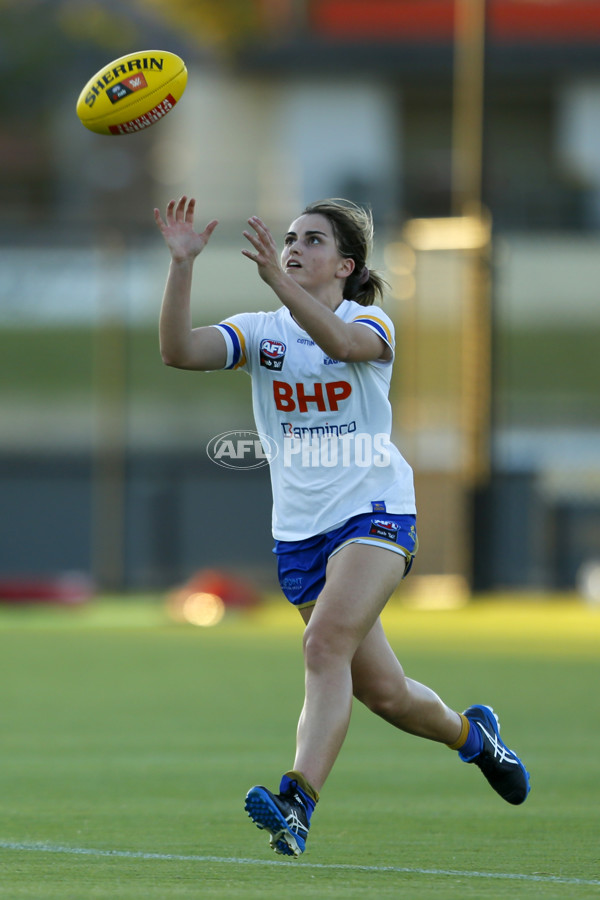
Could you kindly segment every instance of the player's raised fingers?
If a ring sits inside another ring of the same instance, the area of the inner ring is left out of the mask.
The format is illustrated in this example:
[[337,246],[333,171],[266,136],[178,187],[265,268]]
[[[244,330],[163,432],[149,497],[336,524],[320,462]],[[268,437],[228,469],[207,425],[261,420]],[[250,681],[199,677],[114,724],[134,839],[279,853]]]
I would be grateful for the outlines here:
[[259,237],[256,235],[244,230],[242,235],[257,249],[255,250],[260,250],[262,246],[262,243]]
[[261,218],[257,216],[251,217],[251,222],[253,226],[259,232],[271,237],[271,231],[265,223]]
[[172,198],[168,203],[166,209],[166,221],[168,225],[172,225],[174,220],[174,213],[176,201]]
[[253,216],[247,221],[255,231],[264,246],[271,248],[275,247],[275,243],[270,231],[263,221],[257,216]]
[[256,233],[262,237],[269,234],[268,230],[260,218],[256,216],[252,216],[248,221],[248,224],[253,228]]
[[195,208],[195,202],[196,204],[195,198],[190,198],[185,211],[185,222],[192,224],[194,216]]
[[216,219],[209,222],[206,227],[203,233],[202,232],[202,237],[206,240],[208,240],[219,223]]
[[179,222],[184,220],[185,210],[187,199],[186,195],[182,195],[177,203],[175,211],[175,219]]

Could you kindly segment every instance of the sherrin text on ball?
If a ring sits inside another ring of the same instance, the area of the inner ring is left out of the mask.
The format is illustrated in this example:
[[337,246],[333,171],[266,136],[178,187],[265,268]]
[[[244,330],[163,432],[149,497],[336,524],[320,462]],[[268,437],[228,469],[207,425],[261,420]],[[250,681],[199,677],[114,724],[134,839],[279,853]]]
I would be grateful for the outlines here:
[[186,87],[188,74],[185,64],[180,57],[169,51],[150,50],[132,53],[110,62],[89,80],[79,95],[76,107],[77,115],[85,127],[96,133],[110,135],[120,135],[136,133],[160,121],[179,101]]

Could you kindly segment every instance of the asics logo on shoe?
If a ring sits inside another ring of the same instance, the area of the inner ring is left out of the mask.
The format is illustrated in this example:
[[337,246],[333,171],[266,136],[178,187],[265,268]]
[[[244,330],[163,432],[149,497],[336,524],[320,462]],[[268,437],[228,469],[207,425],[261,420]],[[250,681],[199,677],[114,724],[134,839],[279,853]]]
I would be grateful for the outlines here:
[[511,752],[498,739],[496,734],[490,734],[480,722],[476,722],[480,730],[487,739],[491,747],[494,756],[502,763],[507,763],[515,765],[519,765],[518,761]]
[[471,727],[478,726],[483,746],[479,754],[469,758],[459,755],[464,762],[474,763],[480,770],[492,788],[505,800],[514,805],[522,804],[527,797],[530,789],[529,774],[515,752],[507,748],[499,735],[500,724],[496,715],[491,707],[480,705],[475,705],[465,710],[464,714],[470,723]]
[[304,838],[308,832],[306,828],[298,816],[295,810],[292,809],[290,813],[286,818],[286,821],[291,831]]

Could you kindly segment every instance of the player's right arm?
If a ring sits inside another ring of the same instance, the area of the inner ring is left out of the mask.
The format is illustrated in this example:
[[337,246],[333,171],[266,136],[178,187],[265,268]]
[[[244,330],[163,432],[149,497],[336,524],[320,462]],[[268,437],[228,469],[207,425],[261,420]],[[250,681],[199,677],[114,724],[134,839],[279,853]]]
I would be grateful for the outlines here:
[[202,233],[196,233],[193,228],[195,201],[182,196],[178,202],[170,201],[167,208],[165,221],[158,210],[154,209],[154,218],[171,253],[171,261],[160,314],[159,329],[161,357],[166,365],[184,369],[213,370],[225,367],[227,355],[226,344],[220,329],[209,327],[192,328],[190,308],[192,276],[195,259],[204,248],[217,224],[216,220],[211,221]]

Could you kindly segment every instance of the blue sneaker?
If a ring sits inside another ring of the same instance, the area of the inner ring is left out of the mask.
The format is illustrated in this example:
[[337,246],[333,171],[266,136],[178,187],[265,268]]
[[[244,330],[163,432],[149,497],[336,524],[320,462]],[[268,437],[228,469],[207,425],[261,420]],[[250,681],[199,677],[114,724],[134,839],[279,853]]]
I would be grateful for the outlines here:
[[249,816],[259,829],[264,829],[270,832],[270,846],[276,853],[297,858],[304,852],[310,824],[310,812],[304,799],[294,782],[291,782],[287,790],[276,795],[264,787],[258,786],[251,788],[246,797],[245,808]]
[[477,727],[482,737],[483,749],[477,754],[466,758],[460,750],[458,755],[465,763],[473,763],[478,766],[493,789],[506,801],[514,805],[523,804],[530,790],[529,774],[518,756],[506,746],[500,737],[500,727],[498,718],[491,707],[480,705],[473,705],[463,713],[473,727]]

